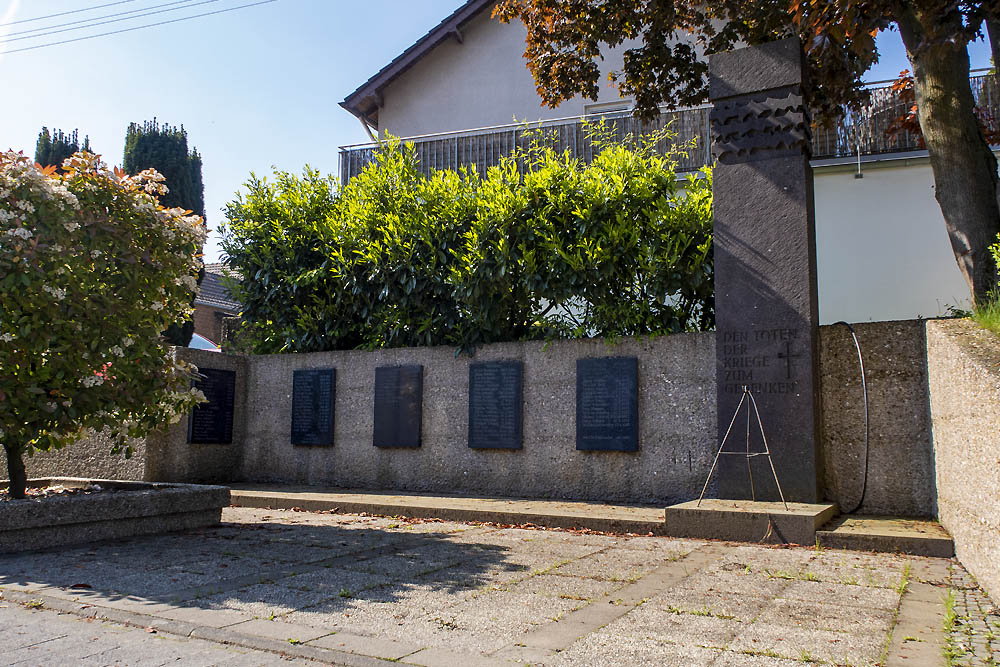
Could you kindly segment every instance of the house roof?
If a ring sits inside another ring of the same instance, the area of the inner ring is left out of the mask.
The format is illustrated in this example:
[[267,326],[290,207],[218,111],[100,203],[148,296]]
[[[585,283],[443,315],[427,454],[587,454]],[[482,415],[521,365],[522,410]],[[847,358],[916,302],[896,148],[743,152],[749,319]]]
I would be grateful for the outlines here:
[[393,60],[347,97],[339,105],[378,131],[378,111],[382,104],[381,92],[387,85],[406,71],[442,42],[452,37],[461,40],[460,28],[484,10],[492,8],[497,0],[468,0],[454,12]]
[[223,263],[204,264],[205,274],[200,286],[199,295],[195,298],[195,303],[225,310],[237,314],[241,309],[240,303],[234,300],[222,282],[222,276],[239,277]]

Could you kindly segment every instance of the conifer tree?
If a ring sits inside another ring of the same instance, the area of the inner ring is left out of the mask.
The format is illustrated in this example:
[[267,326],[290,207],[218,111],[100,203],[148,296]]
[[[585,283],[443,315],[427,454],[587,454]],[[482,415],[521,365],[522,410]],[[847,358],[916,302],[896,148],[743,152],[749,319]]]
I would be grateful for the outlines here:
[[[131,176],[152,167],[165,177],[168,193],[160,196],[160,203],[167,208],[177,207],[189,210],[205,218],[201,155],[194,149],[189,151],[186,132],[183,126],[178,127],[159,123],[155,117],[152,121],[145,121],[141,124],[130,123],[126,135],[122,168]],[[173,345],[189,346],[194,330],[193,320],[171,326],[164,334]],[[198,276],[199,286],[204,274],[203,269]]]
[[43,126],[36,143],[35,162],[44,166],[61,166],[64,160],[81,150],[91,152],[89,136],[85,136],[83,146],[79,145],[78,130],[74,129],[69,135],[60,130],[54,130],[51,134],[46,126]]

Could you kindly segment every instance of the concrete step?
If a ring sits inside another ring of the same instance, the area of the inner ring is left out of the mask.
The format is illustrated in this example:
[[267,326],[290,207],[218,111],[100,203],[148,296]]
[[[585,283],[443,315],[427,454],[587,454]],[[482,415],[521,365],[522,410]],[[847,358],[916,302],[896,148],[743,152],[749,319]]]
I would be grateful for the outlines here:
[[951,536],[935,520],[923,519],[853,515],[843,515],[833,520],[816,532],[817,544],[823,547],[854,550],[899,553],[911,555],[949,558],[954,555],[954,545]]
[[743,542],[790,543],[811,546],[815,544],[816,529],[826,523],[837,514],[837,505],[829,504],[784,503],[739,500],[705,499],[700,503],[694,500],[665,508],[666,534],[671,536],[706,539],[718,539]]
[[262,485],[235,485],[230,487],[233,506],[278,509],[300,509],[310,511],[336,511],[342,513],[363,513],[414,518],[435,518],[454,521],[486,522],[504,524],[532,524],[551,528],[584,529],[620,534],[663,535],[664,522],[662,506],[615,505],[598,502],[553,500],[510,499],[390,492],[381,493],[372,491]]

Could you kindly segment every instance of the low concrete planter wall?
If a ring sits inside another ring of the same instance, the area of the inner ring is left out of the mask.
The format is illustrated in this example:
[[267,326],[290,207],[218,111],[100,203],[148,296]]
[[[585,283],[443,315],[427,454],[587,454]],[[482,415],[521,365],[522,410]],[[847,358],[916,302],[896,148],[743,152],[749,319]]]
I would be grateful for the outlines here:
[[29,486],[59,484],[69,487],[81,487],[94,482],[107,491],[90,495],[67,495],[0,502],[0,553],[20,552],[50,547],[203,527],[220,523],[222,508],[230,504],[229,488],[218,486],[133,482],[71,478],[30,479]]
[[928,321],[927,331],[929,382],[937,489],[937,514],[942,524],[954,537],[956,556],[977,578],[994,599],[1000,599],[1000,339],[967,320]]

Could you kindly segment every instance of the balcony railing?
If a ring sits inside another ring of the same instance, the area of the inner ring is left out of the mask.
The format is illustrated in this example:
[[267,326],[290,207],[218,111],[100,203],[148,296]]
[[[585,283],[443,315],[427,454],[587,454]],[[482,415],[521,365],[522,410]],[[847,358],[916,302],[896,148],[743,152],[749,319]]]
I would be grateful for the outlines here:
[[[617,141],[659,130],[668,124],[676,135],[673,144],[685,144],[693,140],[695,148],[680,159],[677,170],[682,172],[697,170],[710,161],[708,120],[709,106],[664,113],[651,122],[641,122],[628,112],[564,118],[527,124],[516,124],[411,137],[403,140],[414,145],[422,173],[474,165],[481,174],[518,148],[526,149],[530,141],[530,133],[541,130],[546,142],[560,152],[568,150],[572,156],[587,162],[593,158],[594,148],[586,123],[604,119],[606,127]],[[867,106],[859,112],[849,111],[831,127],[815,127],[813,134],[813,159],[846,158],[867,155],[915,151],[922,148],[920,137],[905,131],[892,134],[888,131],[894,121],[907,113],[910,104],[890,86],[871,87],[871,98]],[[340,176],[344,185],[373,160],[378,144],[370,143],[340,147]],[[1000,87],[994,74],[972,76],[970,80],[976,103],[995,119],[1000,119]],[[671,149],[671,141],[660,140],[656,147],[661,154]]]

